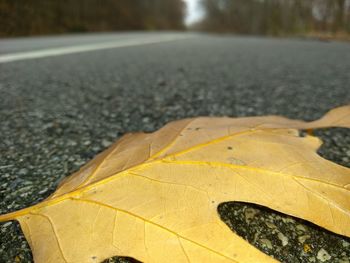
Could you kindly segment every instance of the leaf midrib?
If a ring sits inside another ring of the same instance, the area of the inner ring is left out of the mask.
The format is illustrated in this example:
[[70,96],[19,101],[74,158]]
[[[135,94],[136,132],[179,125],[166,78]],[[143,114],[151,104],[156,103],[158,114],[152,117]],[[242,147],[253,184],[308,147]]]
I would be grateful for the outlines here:
[[[151,159],[152,156],[143,163],[133,166],[127,169],[111,175],[98,181],[85,185],[82,187],[55,197],[56,198],[45,200],[37,204],[27,208],[2,215],[0,215],[0,222],[11,220],[28,213],[33,210],[39,209],[43,207],[55,204],[74,196],[78,196],[83,193],[99,185],[107,183],[113,180],[122,174],[132,172],[147,166],[150,166],[156,163],[163,163],[161,162],[169,163],[186,164],[186,161],[176,161],[168,160],[174,157],[176,157],[196,149],[196,150],[209,145],[224,141],[231,138],[249,133],[250,134],[258,132],[264,132],[273,128],[263,128],[265,129],[247,130],[220,137],[211,141],[195,145],[187,149],[169,155],[162,159]],[[298,175],[293,175],[281,173],[263,168],[241,165],[227,164],[219,162],[187,161],[188,162],[197,163],[214,164],[227,167],[252,170],[254,171],[268,173],[285,176],[292,176],[296,178],[313,181],[345,190],[349,190],[342,186],[321,180],[306,177]],[[104,162],[102,161],[96,169]],[[173,145],[173,141],[169,143]],[[323,160],[327,160],[320,156]],[[106,158],[107,158],[111,155],[109,154]],[[344,166],[339,166],[345,168]]]

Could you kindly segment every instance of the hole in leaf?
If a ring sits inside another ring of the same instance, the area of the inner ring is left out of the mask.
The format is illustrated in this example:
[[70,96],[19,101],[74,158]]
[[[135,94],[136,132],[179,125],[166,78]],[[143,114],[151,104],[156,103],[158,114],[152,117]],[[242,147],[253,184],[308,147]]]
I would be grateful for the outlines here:
[[140,263],[142,262],[138,261],[137,260],[130,257],[120,257],[117,256],[110,258],[103,261],[100,263]]
[[329,129],[315,130],[314,135],[323,140],[323,144],[318,151],[318,154],[324,158],[332,161],[336,163],[350,168],[350,138],[348,129],[342,128],[333,128]]
[[219,205],[218,212],[222,220],[236,233],[258,249],[282,262],[346,262],[350,257],[350,238],[345,237],[335,234],[304,220],[289,216],[259,205],[237,202],[227,202]]

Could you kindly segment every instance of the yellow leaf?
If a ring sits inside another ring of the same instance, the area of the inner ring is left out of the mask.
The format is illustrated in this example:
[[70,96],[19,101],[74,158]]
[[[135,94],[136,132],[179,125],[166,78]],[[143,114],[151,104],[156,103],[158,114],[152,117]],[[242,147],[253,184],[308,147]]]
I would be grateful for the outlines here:
[[116,255],[132,257],[144,262],[275,262],[272,258],[259,251],[234,233],[218,218],[217,207],[221,202],[236,201],[256,203],[290,215],[305,219],[341,235],[350,236],[350,170],[319,157],[316,152],[322,141],[313,136],[299,137],[297,129],[312,129],[333,126],[350,127],[350,106],[345,106],[331,111],[319,120],[310,123],[274,116],[238,118],[193,118],[170,123],[158,131],[150,134],[139,133],[126,135],[115,144],[83,167],[80,171],[65,179],[51,196],[37,205],[5,215],[0,216],[0,221],[15,219],[19,221],[33,252],[34,259],[36,263],[83,262],[98,262]]

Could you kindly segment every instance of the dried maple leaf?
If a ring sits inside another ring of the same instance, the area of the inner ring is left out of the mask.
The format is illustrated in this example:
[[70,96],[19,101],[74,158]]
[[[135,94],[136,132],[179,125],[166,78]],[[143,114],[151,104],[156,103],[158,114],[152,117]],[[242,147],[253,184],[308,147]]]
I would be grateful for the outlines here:
[[275,262],[272,258],[259,251],[231,231],[219,218],[217,211],[218,204],[228,201],[243,201],[263,205],[284,213],[305,219],[341,235],[350,236],[350,169],[337,165],[318,156],[316,151],[322,142],[313,136],[299,137],[296,129],[311,129],[331,126],[350,127],[350,105],[329,111],[321,120],[308,123],[274,116],[238,118],[198,118],[182,120],[170,123],[158,131],[150,134],[143,133],[127,135],[86,165],[78,172],[64,180],[50,197],[35,206],[5,215],[0,216],[0,221],[15,219],[19,221],[32,250],[35,261],[39,263],[48,262],[97,262],[115,255],[128,256],[147,262]]

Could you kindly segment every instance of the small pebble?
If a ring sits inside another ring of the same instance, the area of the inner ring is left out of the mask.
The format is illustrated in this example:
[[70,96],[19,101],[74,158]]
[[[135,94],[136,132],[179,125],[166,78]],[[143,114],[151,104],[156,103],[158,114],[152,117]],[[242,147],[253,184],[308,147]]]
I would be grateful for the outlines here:
[[272,249],[273,247],[271,241],[267,239],[260,239],[260,242],[261,244],[269,249]]
[[304,232],[306,231],[306,228],[302,225],[298,224],[296,227],[297,230]]
[[350,245],[350,243],[343,240],[340,242],[342,242],[342,246],[345,248],[349,247]]
[[276,229],[278,227],[274,224],[269,222],[265,222],[265,224],[266,224],[268,228],[272,229]]
[[278,238],[281,240],[282,244],[282,246],[286,246],[288,243],[288,239],[283,233],[279,232],[278,234]]
[[23,168],[19,170],[18,174],[21,175],[26,175],[28,173],[28,169],[24,168]]
[[48,188],[44,188],[44,189],[38,192],[38,194],[42,195],[43,194],[47,192],[48,190]]
[[321,261],[322,262],[324,262],[331,259],[331,257],[328,252],[324,249],[323,248],[319,250],[317,254],[317,259]]
[[311,248],[309,244],[304,244],[303,249],[305,253],[307,253],[311,252],[312,249]]
[[302,235],[304,236],[299,236],[298,239],[298,241],[302,244],[309,238],[311,237],[308,235]]
[[111,145],[113,143],[111,141],[104,139],[102,141],[102,145],[103,147],[107,147]]
[[253,219],[258,212],[256,209],[251,208],[247,208],[244,213],[245,214],[245,218],[247,223]]
[[1,226],[5,228],[13,224],[12,223],[11,221],[5,223]]
[[345,257],[340,259],[339,258],[339,263],[350,263],[350,259]]

